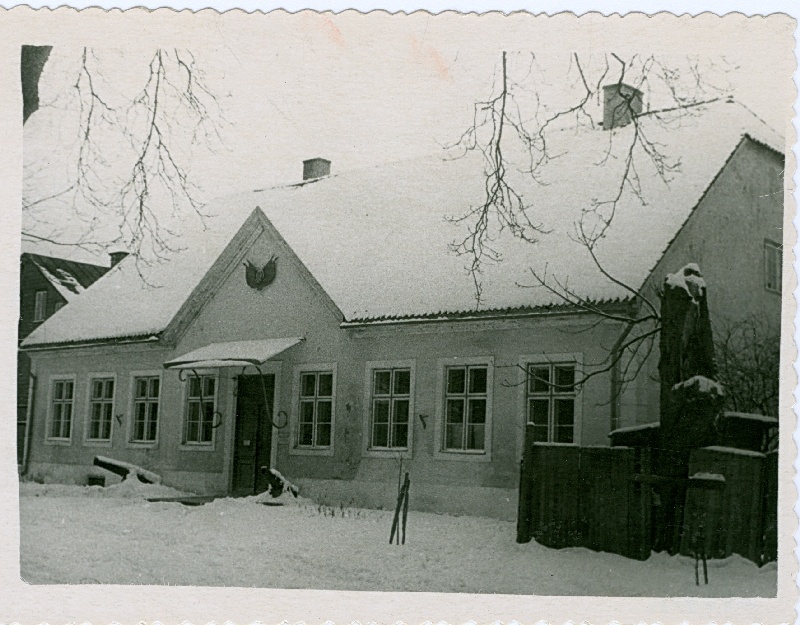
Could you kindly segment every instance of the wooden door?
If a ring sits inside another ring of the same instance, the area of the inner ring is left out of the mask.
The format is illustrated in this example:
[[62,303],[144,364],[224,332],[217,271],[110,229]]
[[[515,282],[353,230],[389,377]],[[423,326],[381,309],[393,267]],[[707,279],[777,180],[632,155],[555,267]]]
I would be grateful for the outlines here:
[[249,495],[264,492],[269,486],[265,472],[270,466],[272,435],[272,418],[275,378],[271,373],[263,376],[253,375],[239,376],[237,381],[236,418],[233,466],[232,491],[233,495]]

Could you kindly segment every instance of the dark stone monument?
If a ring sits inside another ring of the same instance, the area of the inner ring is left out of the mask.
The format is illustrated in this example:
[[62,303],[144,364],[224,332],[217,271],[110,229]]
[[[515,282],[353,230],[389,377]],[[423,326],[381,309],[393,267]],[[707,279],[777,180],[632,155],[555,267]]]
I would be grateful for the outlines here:
[[680,546],[690,449],[713,445],[716,440],[716,420],[721,408],[723,391],[716,381],[717,372],[705,282],[697,264],[688,264],[678,272],[667,276],[661,301],[660,363],[660,446],[654,459],[656,473],[666,479],[657,490],[660,511],[654,543],[656,549],[676,553]]

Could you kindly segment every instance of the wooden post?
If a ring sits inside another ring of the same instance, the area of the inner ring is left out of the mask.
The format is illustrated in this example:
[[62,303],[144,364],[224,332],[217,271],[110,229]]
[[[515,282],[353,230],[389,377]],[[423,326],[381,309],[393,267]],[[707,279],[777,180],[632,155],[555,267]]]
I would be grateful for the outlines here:
[[403,491],[404,498],[403,502],[402,523],[402,544],[405,544],[407,519],[408,514],[409,502],[410,480],[409,473],[406,471]]
[[[402,542],[404,545],[405,539],[405,531],[408,508],[408,492],[410,485],[410,480],[408,472],[406,472],[404,482],[399,491],[390,534],[390,545],[397,536],[397,544],[401,544],[401,530],[402,528]],[[402,527],[400,529],[401,517],[402,510]]]
[[533,477],[532,473],[533,465],[533,461],[527,428],[526,428],[524,444],[524,450],[523,457],[520,463],[520,472],[518,492],[518,505],[517,534],[516,543],[528,543],[532,538],[532,483]]

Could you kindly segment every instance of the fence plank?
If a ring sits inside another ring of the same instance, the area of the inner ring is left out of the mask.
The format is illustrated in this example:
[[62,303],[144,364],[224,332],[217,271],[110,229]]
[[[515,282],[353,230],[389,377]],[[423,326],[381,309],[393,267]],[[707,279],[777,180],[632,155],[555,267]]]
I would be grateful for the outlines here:
[[778,490],[778,451],[767,453],[763,472],[764,486],[764,511],[762,564],[777,560],[777,550],[778,528],[777,524]]
[[533,446],[531,442],[532,437],[526,435],[525,446],[520,467],[520,477],[518,501],[517,534],[517,543],[529,543],[533,536],[533,495],[534,485],[533,462]]
[[637,449],[617,447],[613,448],[582,448],[580,460],[581,472],[581,490],[580,499],[583,545],[593,550],[610,552],[645,560],[649,555],[649,537],[645,538],[645,521],[643,517],[641,485],[633,480]]
[[711,558],[724,558],[736,553],[757,563],[761,562],[763,547],[764,526],[762,473],[765,459],[762,454],[711,447],[692,450],[689,464],[689,475],[700,473],[715,473],[725,476],[725,486],[718,495],[704,489],[690,488],[687,493],[685,523],[681,551],[684,555],[692,555],[699,531],[698,526],[702,521],[705,527],[707,556]]
[[570,445],[545,445],[535,444],[533,448],[533,489],[532,506],[533,536],[536,541],[545,546],[556,548],[577,546],[581,544],[578,522],[579,516],[579,492],[580,488],[579,447]]

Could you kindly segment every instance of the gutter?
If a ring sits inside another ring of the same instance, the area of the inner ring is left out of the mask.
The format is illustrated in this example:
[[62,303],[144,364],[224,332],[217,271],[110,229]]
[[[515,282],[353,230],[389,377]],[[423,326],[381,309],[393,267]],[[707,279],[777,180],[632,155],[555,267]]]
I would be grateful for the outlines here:
[[37,382],[37,378],[33,373],[29,373],[28,403],[26,413],[26,420],[23,452],[22,467],[20,475],[26,476],[28,469],[31,441],[33,429],[32,424],[34,411],[35,391]]

